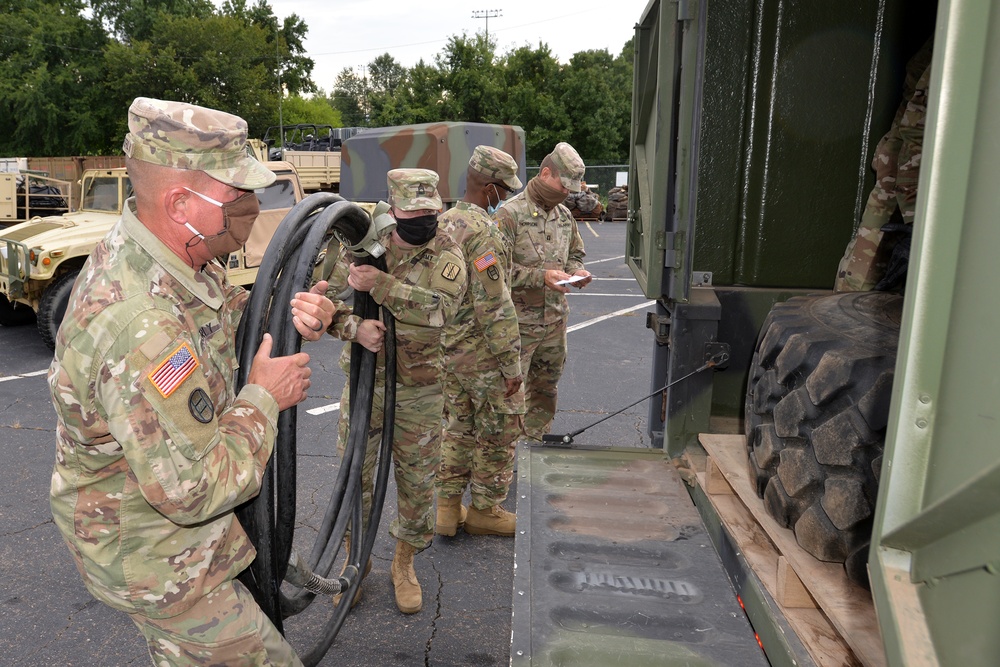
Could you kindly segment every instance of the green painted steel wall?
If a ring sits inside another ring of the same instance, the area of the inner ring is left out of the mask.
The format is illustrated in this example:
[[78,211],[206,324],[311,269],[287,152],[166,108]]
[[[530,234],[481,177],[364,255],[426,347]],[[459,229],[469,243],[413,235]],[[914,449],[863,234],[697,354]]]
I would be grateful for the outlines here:
[[997,286],[997,259],[1000,248],[1000,195],[996,168],[1000,147],[1000,6],[985,0],[940,0],[911,260],[870,563],[875,598],[890,665],[995,665],[1000,657],[1000,440],[1000,363],[995,352],[1000,320],[1000,292]]
[[[663,248],[656,248],[658,226],[670,226],[695,208],[694,257],[688,269],[713,272],[714,285],[831,288],[839,261],[856,227],[875,176],[870,166],[876,143],[888,129],[897,106],[906,62],[929,34],[933,21],[933,0],[865,0],[858,2],[795,2],[791,0],[717,0],[707,3],[702,73],[698,86],[684,84],[685,71],[697,66],[691,50],[675,51],[677,11],[696,17],[701,3],[691,0],[680,4],[651,2],[637,31],[636,94],[633,115],[633,139],[648,167],[634,173],[630,204],[639,212],[629,236],[629,254],[646,258],[632,267],[647,296],[678,296],[668,292],[656,264],[662,265]],[[685,201],[681,187],[676,194],[677,208],[670,210],[671,198],[661,190],[670,182],[671,163],[666,157],[669,131],[656,125],[674,120],[678,116],[677,145],[678,177],[691,159],[697,164],[694,201]],[[697,131],[684,124],[684,110],[697,110]],[[673,63],[682,59],[680,86],[671,79]],[[639,164],[634,147],[632,170]]]

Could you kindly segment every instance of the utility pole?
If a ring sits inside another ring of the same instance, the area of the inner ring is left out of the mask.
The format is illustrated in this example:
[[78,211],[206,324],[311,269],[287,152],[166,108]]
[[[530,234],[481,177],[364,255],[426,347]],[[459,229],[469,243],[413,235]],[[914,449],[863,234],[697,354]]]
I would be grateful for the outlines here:
[[473,10],[472,14],[472,18],[477,19],[485,19],[486,33],[486,38],[487,44],[489,35],[488,28],[488,19],[491,17],[502,17],[502,9],[491,9],[489,10]]

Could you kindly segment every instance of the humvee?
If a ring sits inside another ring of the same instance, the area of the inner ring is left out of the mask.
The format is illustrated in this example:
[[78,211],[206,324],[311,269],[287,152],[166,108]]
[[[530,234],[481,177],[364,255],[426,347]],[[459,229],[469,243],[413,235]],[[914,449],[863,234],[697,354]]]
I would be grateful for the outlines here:
[[[37,217],[4,230],[0,237],[0,325],[9,326],[25,323],[35,316],[43,341],[54,350],[56,333],[64,315],[73,285],[89,254],[119,218],[125,202],[133,193],[125,168],[85,171],[79,210],[60,216]],[[284,162],[267,162],[267,166],[278,175],[274,184],[257,191],[261,212],[246,245],[225,259],[232,284],[248,286],[253,284],[265,249],[276,228],[290,208],[304,197],[294,166]]]

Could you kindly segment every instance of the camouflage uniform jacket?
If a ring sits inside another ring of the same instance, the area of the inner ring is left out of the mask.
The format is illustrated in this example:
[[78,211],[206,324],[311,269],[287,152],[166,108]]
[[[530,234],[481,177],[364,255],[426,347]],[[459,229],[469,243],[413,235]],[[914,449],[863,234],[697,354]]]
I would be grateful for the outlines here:
[[459,202],[456,206],[439,217],[439,228],[448,234],[461,246],[469,279],[468,288],[455,316],[446,326],[444,336],[448,371],[467,374],[498,369],[506,379],[521,376],[520,359],[520,340],[516,315],[507,284],[510,266],[505,244],[495,224],[479,206],[465,202]]
[[50,498],[54,520],[66,540],[90,592],[115,609],[161,619],[179,614],[246,567],[256,554],[232,509],[256,495],[274,442],[278,405],[261,386],[248,385],[235,395],[234,372],[238,368],[232,343],[247,293],[227,283],[223,267],[214,262],[194,272],[138,220],[131,199],[120,221],[95,249],[76,283],[49,372],[49,383],[57,418],[57,453]]
[[575,220],[565,205],[559,204],[547,214],[541,206],[530,199],[526,189],[504,203],[494,214],[494,218],[512,246],[512,265],[511,296],[521,325],[548,325],[564,322],[568,316],[569,308],[564,293],[544,287],[544,270],[557,269],[570,273],[583,268],[584,246]]
[[[465,262],[460,248],[450,236],[439,231],[427,244],[412,249],[402,248],[387,236],[380,239],[387,249],[386,258],[388,273],[381,272],[371,292],[373,299],[391,312],[396,322],[397,384],[412,387],[433,385],[439,383],[442,366],[442,331],[446,322],[452,318],[466,290]],[[355,341],[361,318],[353,314],[351,306],[335,300],[335,310],[329,333],[343,340]],[[326,294],[332,298],[347,285],[348,267],[352,260],[349,253],[343,250],[330,279],[330,289]],[[345,371],[349,366],[350,346],[343,346],[340,362]],[[378,353],[378,365],[384,364],[384,353]]]

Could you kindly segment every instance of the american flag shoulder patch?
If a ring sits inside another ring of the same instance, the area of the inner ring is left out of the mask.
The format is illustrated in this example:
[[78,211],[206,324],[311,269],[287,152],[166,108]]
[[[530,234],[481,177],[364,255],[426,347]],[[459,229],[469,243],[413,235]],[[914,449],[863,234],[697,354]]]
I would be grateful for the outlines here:
[[475,260],[474,263],[475,268],[480,272],[482,272],[491,266],[495,265],[497,262],[496,257],[493,251],[488,251]]
[[188,344],[184,342],[148,375],[152,384],[161,394],[165,398],[169,397],[199,365]]

